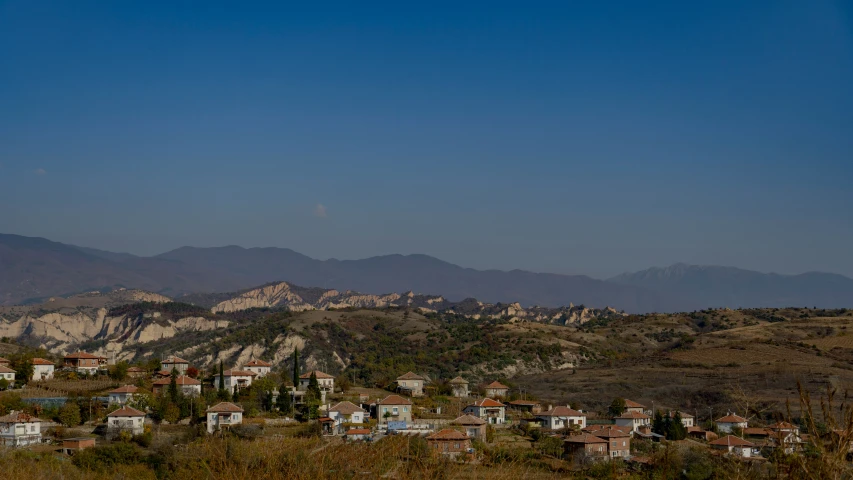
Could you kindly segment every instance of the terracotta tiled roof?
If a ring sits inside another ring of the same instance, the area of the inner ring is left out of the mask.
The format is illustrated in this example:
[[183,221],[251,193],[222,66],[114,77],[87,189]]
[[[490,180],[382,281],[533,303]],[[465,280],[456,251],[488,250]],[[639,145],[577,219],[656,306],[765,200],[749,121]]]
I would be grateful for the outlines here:
[[484,398],[468,406],[485,407],[506,407],[502,402],[497,401],[490,398]]
[[134,417],[145,416],[145,413],[133,408],[128,406],[125,406],[107,415],[109,417]]
[[645,410],[646,406],[634,401],[628,399],[624,399],[626,408],[641,408]]
[[310,379],[312,373],[314,373],[317,379],[333,379],[334,377],[333,376],[318,370],[313,370],[300,375],[300,379]]
[[730,414],[716,420],[717,423],[745,423],[748,421],[744,418],[734,414]]
[[504,385],[497,381],[493,381],[493,382],[486,386],[485,388],[488,389],[508,389],[510,388],[505,385]]
[[171,372],[167,370],[161,370],[157,372],[156,371],[155,375],[168,377],[169,376],[171,375]]
[[583,413],[565,406],[555,406],[549,410],[538,414],[535,416],[540,417],[583,417],[587,416]]
[[410,371],[396,378],[398,379],[395,380],[426,380],[421,376],[416,374]]
[[440,431],[430,435],[425,438],[428,440],[467,440],[469,437],[465,434],[457,430],[447,428],[449,429],[443,429]]
[[217,413],[230,413],[243,412],[244,410],[240,407],[232,403],[226,402],[220,402],[214,406],[207,409],[206,412]]
[[257,376],[256,372],[247,371],[235,369],[224,370],[223,375],[226,376],[248,376],[252,377]]
[[369,435],[371,431],[369,430],[371,429],[351,429],[347,431],[347,435]]
[[593,444],[608,443],[608,441],[604,439],[588,433],[583,433],[579,435],[571,435],[564,438],[564,441],[568,443]]
[[139,389],[138,387],[131,385],[124,385],[109,392],[107,393],[113,394],[113,393],[117,394],[126,393],[136,393]]
[[[177,385],[201,385],[200,381],[184,375],[181,375],[176,378]],[[153,385],[169,385],[171,382],[171,378],[164,378],[153,381]]]
[[382,405],[411,405],[412,402],[398,395],[392,395],[387,396],[377,404]]
[[12,412],[4,416],[0,417],[0,423],[24,423],[43,422],[43,420],[25,413],[23,412]]
[[708,443],[711,445],[722,446],[736,446],[753,447],[754,444],[738,437],[730,435]]
[[614,418],[623,419],[649,419],[650,417],[649,416],[642,413],[631,411],[626,411],[621,415]]
[[31,363],[33,364],[31,365],[54,365],[54,362],[41,358],[33,358]]
[[448,382],[451,384],[466,384],[466,386],[469,382],[461,377],[459,376],[458,376]]
[[0,365],[0,373],[16,373],[16,371],[3,365]]
[[459,425],[483,425],[487,423],[486,421],[478,417],[470,415],[463,415],[453,420],[452,424]]
[[749,427],[743,429],[743,434],[753,436],[770,436],[773,432],[769,429],[761,427]]
[[63,358],[68,359],[101,359],[106,357],[101,357],[84,352],[81,351],[67,355]]
[[166,360],[161,361],[161,364],[187,364],[191,363],[189,361],[176,356],[170,356],[165,359]]
[[10,360],[6,359],[7,358],[0,357],[0,364],[5,363],[11,363]]
[[584,431],[600,437],[609,437],[630,436],[632,429],[630,426],[620,426],[609,424],[599,424],[597,425],[590,425],[583,429]]
[[365,410],[349,401],[344,401],[339,403],[332,407],[329,411],[337,412],[346,415],[350,415],[354,413],[359,412],[365,413]]
[[261,360],[255,359],[245,364],[245,366],[254,367],[270,367],[273,365],[271,364]]

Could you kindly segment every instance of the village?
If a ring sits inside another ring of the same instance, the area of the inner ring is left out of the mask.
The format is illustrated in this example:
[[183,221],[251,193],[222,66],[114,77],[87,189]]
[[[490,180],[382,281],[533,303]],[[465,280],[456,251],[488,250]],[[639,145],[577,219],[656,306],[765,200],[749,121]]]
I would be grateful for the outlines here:
[[[590,414],[578,406],[546,404],[495,379],[475,384],[462,377],[438,379],[409,371],[399,375],[388,390],[354,387],[343,376],[338,378],[318,370],[299,372],[298,350],[293,353],[293,371],[277,371],[273,364],[257,358],[238,366],[208,365],[206,375],[186,360],[174,355],[141,365],[111,364],[107,358],[81,351],[65,355],[60,363],[37,357],[20,357],[14,362],[0,357],[0,424],[0,445],[11,448],[36,448],[65,455],[112,442],[134,442],[149,446],[154,436],[168,432],[168,426],[196,428],[205,435],[250,438],[287,435],[288,428],[297,428],[337,442],[374,443],[390,435],[424,439],[432,455],[458,462],[477,462],[480,445],[509,444],[529,438],[551,457],[579,466],[616,459],[641,466],[661,443],[686,442],[714,454],[747,462],[761,462],[776,454],[795,455],[808,450],[814,438],[782,417],[773,422],[747,418],[745,412],[728,411],[713,417],[713,412],[687,412],[674,405],[648,405],[621,398],[614,399],[606,416]],[[67,391],[77,386],[98,390],[88,396],[54,396],[59,381]],[[24,371],[28,379],[15,378]]]

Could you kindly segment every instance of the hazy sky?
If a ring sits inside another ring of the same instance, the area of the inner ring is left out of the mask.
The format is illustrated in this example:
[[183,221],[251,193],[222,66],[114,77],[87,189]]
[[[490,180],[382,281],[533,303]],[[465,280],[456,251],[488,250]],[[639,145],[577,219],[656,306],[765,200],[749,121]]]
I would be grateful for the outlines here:
[[0,0],[0,230],[118,251],[152,255],[183,245],[285,246],[318,258],[356,258],[389,253],[426,253],[464,266],[590,274],[598,277],[677,262],[730,265],[786,273],[820,270],[853,275],[853,9],[845,0],[664,2],[651,9],[647,2],[392,2],[367,8],[364,2],[117,2]]

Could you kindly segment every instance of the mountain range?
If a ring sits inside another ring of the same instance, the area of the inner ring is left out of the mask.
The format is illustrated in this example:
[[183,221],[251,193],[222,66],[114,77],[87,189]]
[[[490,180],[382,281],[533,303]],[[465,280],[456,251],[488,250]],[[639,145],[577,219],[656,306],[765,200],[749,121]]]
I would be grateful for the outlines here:
[[815,306],[823,308],[853,307],[853,279],[835,274],[815,272],[796,275],[769,274],[728,267],[677,264],[666,268],[653,268],[604,280],[581,275],[565,275],[522,271],[478,270],[462,267],[425,255],[388,255],[356,260],[317,260],[285,248],[245,248],[234,246],[209,248],[183,247],[151,257],[111,252],[55,242],[42,238],[0,234],[0,305],[18,304],[93,290],[109,290],[121,287],[147,290],[175,298],[191,294],[239,291],[278,281],[329,289],[350,290],[376,294],[405,291],[441,295],[454,302],[473,297],[488,303],[517,302],[525,306],[538,305],[552,307],[573,303],[602,308],[608,306],[634,313],[685,311],[714,307],[760,307]]

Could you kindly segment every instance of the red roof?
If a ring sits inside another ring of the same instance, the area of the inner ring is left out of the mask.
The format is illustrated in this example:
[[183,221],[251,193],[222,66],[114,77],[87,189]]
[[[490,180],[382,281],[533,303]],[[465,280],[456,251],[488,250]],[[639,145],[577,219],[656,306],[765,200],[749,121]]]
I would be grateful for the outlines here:
[[0,357],[0,363],[11,363],[10,360],[6,359],[7,358]]
[[244,411],[241,407],[229,402],[220,402],[214,406],[207,409],[206,412],[217,413],[235,413]]
[[225,376],[249,376],[253,377],[258,375],[256,372],[247,371],[235,369],[230,369],[223,372],[224,377]]
[[318,370],[313,370],[300,375],[300,379],[310,379],[312,373],[314,373],[317,379],[331,379],[335,378],[333,376]]
[[105,359],[105,357],[101,357],[84,352],[81,351],[67,355],[63,358],[68,359]]
[[586,428],[584,430],[589,432],[596,436],[603,438],[618,438],[632,435],[631,434],[631,427],[611,425],[596,425],[597,428]]
[[747,419],[734,414],[730,414],[716,420],[717,423],[746,423]]
[[347,435],[367,435],[371,433],[370,429],[351,429],[347,431]]
[[538,417],[585,417],[586,415],[582,412],[575,410],[565,406],[555,406],[549,410],[535,415]]
[[624,399],[626,408],[641,408],[645,410],[646,406],[628,399]]
[[579,435],[572,435],[565,437],[564,441],[568,443],[593,444],[608,443],[608,441],[602,438],[592,435],[588,433],[583,433]]
[[485,388],[488,389],[508,389],[510,388],[506,386],[497,381],[493,381],[493,382],[486,386]]
[[245,364],[245,366],[254,367],[270,367],[273,365],[271,364],[261,360],[254,359],[249,362]]
[[398,379],[395,380],[426,380],[421,376],[416,374],[410,371],[396,378]]
[[134,417],[145,416],[145,413],[133,408],[128,406],[125,406],[107,415],[109,417]]
[[489,398],[485,398],[475,402],[468,406],[485,407],[506,407],[503,403]]
[[12,412],[4,416],[0,417],[0,423],[24,423],[43,422],[43,420],[25,413],[23,412]]
[[[201,385],[200,381],[184,375],[181,375],[176,378],[177,385]],[[171,382],[171,378],[164,378],[153,381],[153,385],[169,385]]]
[[626,411],[621,415],[614,418],[621,419],[649,419],[649,416],[639,412],[630,411]]
[[451,424],[462,425],[483,425],[487,423],[486,421],[478,417],[471,415],[466,414],[455,419]]
[[469,437],[463,433],[453,429],[443,429],[440,431],[430,435],[425,438],[428,440],[467,440]]
[[54,362],[41,358],[33,358],[31,363],[33,364],[31,365],[54,365]]
[[398,395],[392,395],[387,396],[377,404],[382,405],[411,405],[412,402]]
[[458,376],[448,382],[451,384],[468,384],[469,382],[461,377],[462,376]]
[[733,446],[754,447],[754,444],[738,437],[730,435],[708,443],[711,445],[720,446]]
[[0,365],[0,373],[16,373],[16,371],[3,365]]
[[366,413],[363,409],[349,401],[342,401],[334,406],[328,411],[332,412],[336,412],[340,413],[344,415],[350,415],[354,413],[359,412]]
[[115,389],[107,393],[114,393],[118,394],[123,393],[136,393],[139,389],[138,387],[131,385],[125,385],[123,386]]

